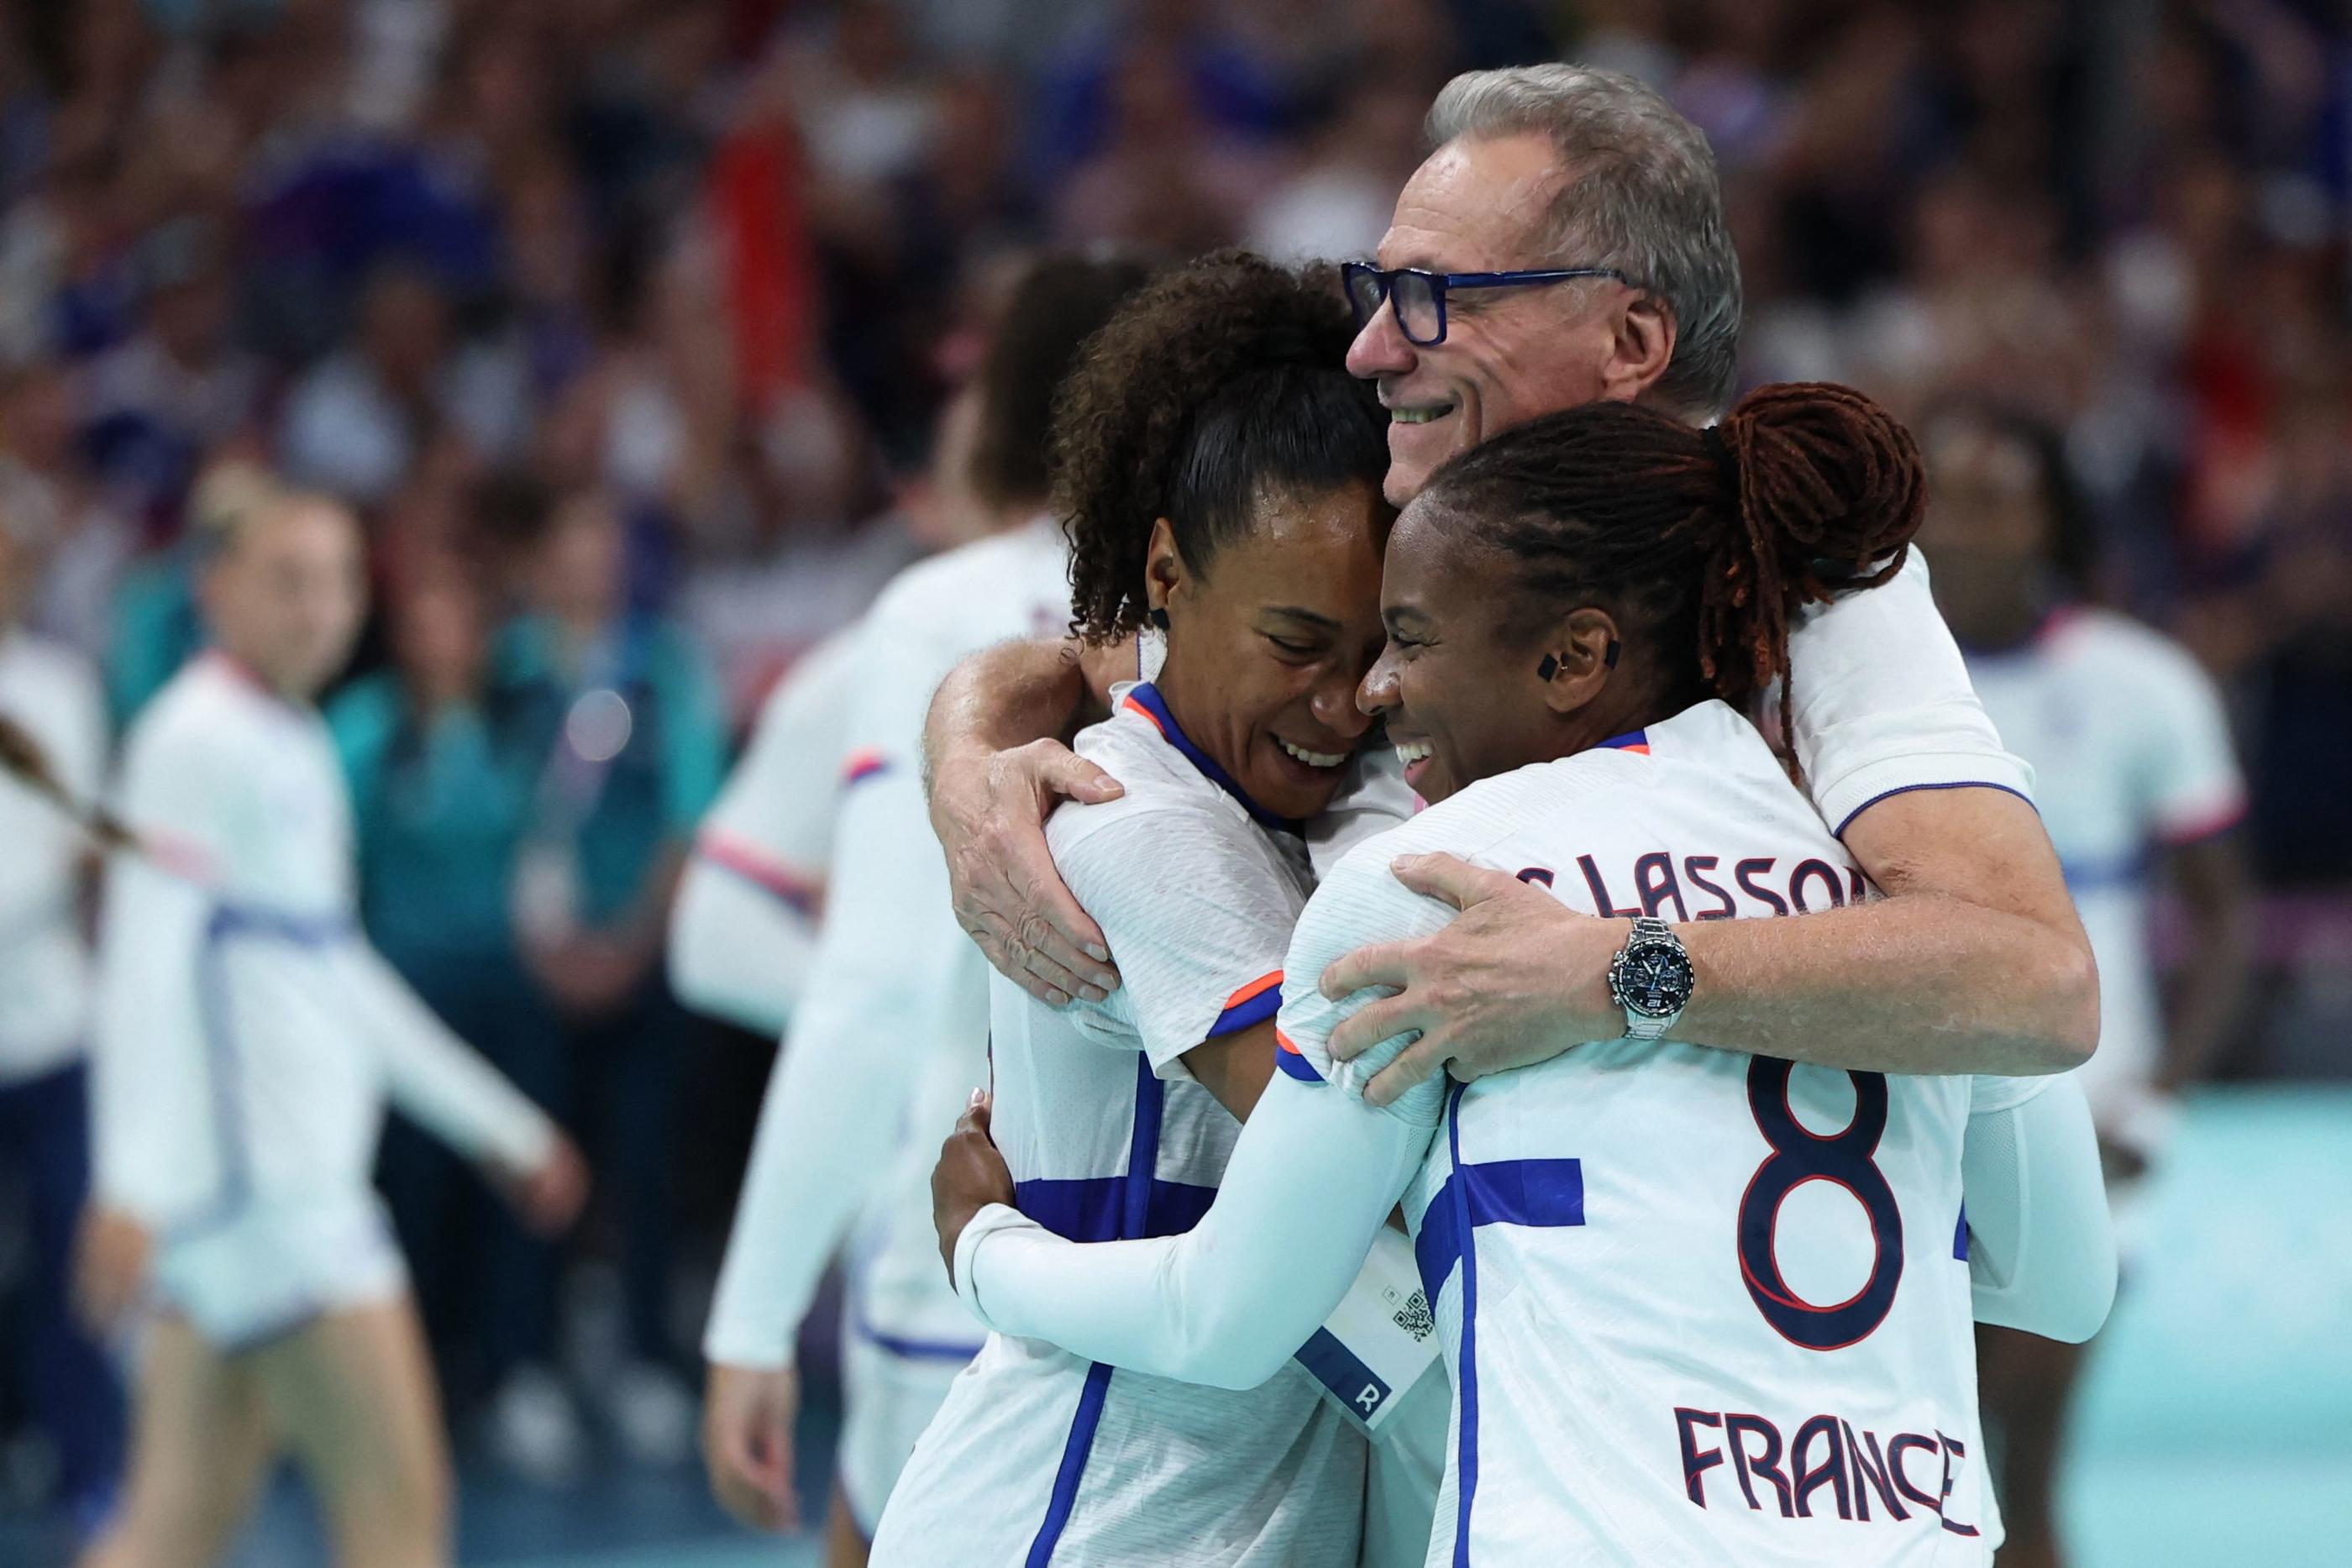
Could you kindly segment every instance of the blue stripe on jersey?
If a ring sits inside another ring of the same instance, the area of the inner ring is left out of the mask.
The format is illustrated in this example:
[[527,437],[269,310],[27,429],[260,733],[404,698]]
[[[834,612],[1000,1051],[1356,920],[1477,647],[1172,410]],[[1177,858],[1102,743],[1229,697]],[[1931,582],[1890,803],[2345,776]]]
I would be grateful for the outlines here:
[[1428,1206],[1415,1245],[1416,1266],[1426,1293],[1433,1303],[1457,1260],[1468,1258],[1468,1228],[1496,1223],[1547,1228],[1583,1225],[1583,1190],[1580,1161],[1572,1158],[1501,1161],[1455,1167],[1435,1200]]
[[1448,1110],[1449,1156],[1454,1169],[1438,1200],[1445,1205],[1458,1229],[1462,1281],[1457,1382],[1457,1513],[1453,1560],[1457,1568],[1467,1568],[1472,1512],[1477,1477],[1477,1429],[1478,1398],[1475,1364],[1476,1295],[1475,1227],[1467,1197],[1471,1184],[1462,1178],[1459,1109],[1465,1084],[1453,1087]]
[[1312,1065],[1297,1051],[1277,1047],[1276,1054],[1276,1065],[1286,1074],[1303,1082],[1320,1084],[1326,1082]]
[[1958,1218],[1953,1246],[1953,1258],[1965,1262],[1969,1257],[1969,1237],[1964,1201]]
[[[1114,1238],[1073,1238],[1073,1239],[1141,1239],[1158,1233],[1150,1230],[1160,1188],[1205,1193],[1213,1202],[1214,1190],[1157,1181],[1156,1170],[1164,1103],[1164,1088],[1143,1052],[1137,1052],[1138,1071],[1128,1172],[1116,1179],[1120,1218]],[[1090,1365],[1056,1476],[1046,1513],[1025,1560],[1027,1568],[1046,1568],[1070,1518],[1105,1403],[1113,1369],[1108,1363]],[[1087,1187],[1088,1182],[1051,1183],[1059,1187]],[[1201,1217],[1197,1212],[1180,1228],[1188,1230]],[[1023,1212],[1037,1218],[1024,1202]]]
[[1243,1000],[1223,1009],[1209,1030],[1206,1038],[1214,1039],[1248,1029],[1278,1016],[1283,998],[1280,985],[1271,985]]
[[237,1048],[225,966],[226,943],[242,938],[275,941],[303,948],[320,949],[353,936],[357,928],[341,916],[306,918],[247,905],[221,904],[212,909],[195,960],[200,1037],[205,1050],[220,1174],[220,1191],[205,1211],[173,1228],[176,1240],[222,1223],[240,1211],[251,1195],[250,1156],[242,1101],[243,1059]]
[[1026,1556],[1024,1568],[1046,1568],[1070,1516],[1094,1436],[1098,1426],[1113,1368],[1107,1363],[1091,1364],[1080,1396],[1070,1435],[1057,1469],[1045,1519]]
[[919,1339],[887,1334],[873,1327],[861,1310],[855,1312],[852,1328],[857,1336],[890,1355],[904,1360],[937,1361],[961,1364],[968,1362],[982,1348],[978,1343]]
[[2062,872],[2066,884],[2072,892],[2127,890],[2136,891],[2147,880],[2151,857],[2142,852],[2103,862],[2062,861]]
[[[1130,1239],[1124,1228],[1127,1177],[1033,1180],[1015,1184],[1015,1208],[1054,1233],[1072,1241],[1095,1242]],[[1217,1196],[1214,1186],[1152,1180],[1143,1226],[1135,1235],[1149,1238],[1183,1234],[1197,1226]]]

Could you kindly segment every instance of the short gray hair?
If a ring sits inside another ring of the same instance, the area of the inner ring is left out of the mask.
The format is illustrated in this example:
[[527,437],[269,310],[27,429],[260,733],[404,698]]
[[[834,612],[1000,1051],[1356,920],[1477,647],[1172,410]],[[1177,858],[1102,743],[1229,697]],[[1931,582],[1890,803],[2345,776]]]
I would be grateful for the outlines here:
[[1459,139],[1538,133],[1551,140],[1571,178],[1555,202],[1548,238],[1571,265],[1612,267],[1665,303],[1678,329],[1671,361],[1654,389],[1656,400],[1694,420],[1711,419],[1729,402],[1734,387],[1742,298],[1738,263],[1726,220],[1717,164],[1704,134],[1645,83],[1622,72],[1563,62],[1457,74],[1440,92],[1424,122],[1432,149]]

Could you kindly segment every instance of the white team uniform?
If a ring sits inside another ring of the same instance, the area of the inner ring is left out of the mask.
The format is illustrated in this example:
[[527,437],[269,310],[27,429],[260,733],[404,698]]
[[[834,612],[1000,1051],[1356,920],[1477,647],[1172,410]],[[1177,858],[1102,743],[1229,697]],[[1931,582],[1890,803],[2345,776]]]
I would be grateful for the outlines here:
[[849,723],[856,631],[853,626],[823,642],[795,664],[764,702],[742,756],[700,824],[672,915],[667,959],[673,988],[689,1007],[761,1033],[779,1033],[804,981],[814,949],[823,888],[829,864]]
[[871,1535],[905,1459],[982,1337],[943,1278],[930,1214],[929,1178],[940,1141],[987,1071],[986,963],[954,921],[943,858],[929,827],[919,776],[921,725],[938,683],[964,656],[1000,641],[1059,633],[1068,622],[1067,550],[1057,525],[1042,518],[908,568],[878,598],[832,672],[843,726],[826,909],[811,967],[769,1090],[703,1348],[713,1362],[765,1368],[786,1365],[825,1266],[870,1195],[853,1252],[840,1479],[860,1529]]
[[[78,924],[78,869],[89,845],[79,828],[56,807],[9,776],[0,778],[0,1088],[30,1082],[68,1067],[82,1056],[87,1038],[89,981],[88,956]],[[18,632],[0,630],[0,709],[38,743],[58,779],[76,800],[93,800],[103,784],[106,737],[103,699],[97,675],[80,657],[61,646]]]
[[[1046,829],[1060,874],[1105,934],[1123,978],[1108,1000],[1049,1009],[1000,977],[991,977],[993,1135],[1012,1169],[1022,1211],[1057,1235],[1079,1241],[1180,1234],[1211,1204],[1240,1124],[1188,1073],[1180,1058],[1206,1040],[1266,1022],[1281,1004],[1282,956],[1314,877],[1304,837],[1255,807],[1181,733],[1150,685],[1121,688],[1114,717],[1082,733],[1076,748],[1126,786],[1118,800],[1057,810]],[[1041,1343],[995,1334],[962,1377],[918,1448],[873,1547],[877,1568],[945,1563],[1353,1564],[1360,1540],[1367,1446],[1295,1361],[1248,1390],[1214,1390],[1120,1372]]]
[[[955,1263],[965,1297],[998,1332],[1033,1333],[1129,1367],[1244,1386],[1329,1300],[1401,1197],[1454,1378],[1454,1437],[1429,1563],[1982,1564],[2000,1538],[1977,1427],[1971,1314],[2078,1334],[2102,1316],[2114,1274],[2087,1118],[2063,1082],[1905,1078],[1812,1068],[1671,1042],[1596,1041],[1540,1064],[1462,1086],[1433,1079],[1382,1112],[1354,1092],[1404,1040],[1339,1071],[1327,1055],[1329,1030],[1370,993],[1334,1003],[1302,984],[1286,990],[1278,1075],[1241,1138],[1216,1206],[1193,1233],[1172,1241],[1073,1248],[1014,1210],[992,1206],[963,1233]],[[1405,891],[1388,868],[1396,854],[1443,851],[1540,883],[1580,912],[1703,920],[1824,909],[1866,895],[1864,879],[1748,722],[1710,701],[1608,746],[1481,782],[1351,853],[1315,894],[1288,951],[1285,968],[1305,977],[1356,946],[1436,931],[1453,912]],[[2060,1242],[2024,1224],[2027,1157],[2034,1196]],[[2054,1139],[2017,1124],[2048,1102]],[[1961,1225],[1964,1147],[1972,1215]]]
[[2243,815],[2245,795],[2219,694],[2195,659],[2168,638],[2118,615],[2097,610],[2062,609],[2028,644],[2012,652],[1969,654],[1969,674],[2005,739],[2038,770],[2037,800],[2098,963],[2102,1030],[2096,1053],[2077,1071],[2104,1133],[2136,1148],[2144,1142],[2146,1119],[2138,1114],[2163,1054],[2163,1024],[2149,944],[2148,862],[2158,846],[2194,841],[2229,829]]
[[392,1299],[405,1288],[404,1270],[369,1179],[386,1094],[462,1154],[527,1170],[547,1156],[555,1134],[548,1119],[445,1028],[366,943],[356,926],[352,831],[345,782],[328,732],[313,708],[281,700],[215,653],[191,663],[142,713],[126,739],[119,810],[146,851],[115,855],[107,889],[94,1069],[97,1182],[101,1197],[142,1219],[160,1238],[155,1270],[161,1297],[222,1351],[243,1349],[329,1311]]

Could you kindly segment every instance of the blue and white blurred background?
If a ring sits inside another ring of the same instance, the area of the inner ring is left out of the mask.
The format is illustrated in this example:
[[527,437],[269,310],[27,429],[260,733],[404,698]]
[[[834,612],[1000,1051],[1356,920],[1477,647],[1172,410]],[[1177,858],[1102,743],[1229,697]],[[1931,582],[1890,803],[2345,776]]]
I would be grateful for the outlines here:
[[[2080,1568],[2315,1568],[2352,1555],[2352,40],[2339,0],[0,0],[0,476],[29,623],[100,666],[118,729],[194,644],[182,532],[196,476],[222,456],[256,455],[352,500],[369,524],[379,595],[374,627],[331,706],[362,800],[366,907],[379,946],[576,1126],[603,1179],[598,1210],[547,1275],[499,1263],[481,1194],[436,1150],[395,1129],[383,1163],[439,1357],[462,1473],[462,1561],[508,1566],[814,1563],[813,1542],[753,1540],[709,1504],[690,1448],[699,1324],[772,1045],[690,1018],[662,992],[656,952],[617,956],[627,1008],[587,1028],[513,957],[503,892],[515,841],[463,786],[443,810],[411,809],[433,782],[398,718],[416,692],[472,682],[490,716],[509,620],[583,595],[685,626],[701,650],[657,757],[621,883],[679,845],[765,688],[905,561],[961,538],[972,515],[941,420],[1023,249],[1111,238],[1180,255],[1234,241],[1288,256],[1367,254],[1418,151],[1418,114],[1454,69],[1562,57],[1623,67],[1658,84],[1715,141],[1746,268],[1745,381],[1840,378],[1913,412],[1952,392],[1991,393],[2054,423],[2093,507],[2099,597],[2181,638],[2222,685],[2252,790],[2243,834],[2262,890],[2258,981],[2154,1188],[2122,1304],[2095,1350],[2063,1498]],[[0,1125],[0,1564],[62,1561],[59,1451],[29,1417],[42,1343],[24,1291],[37,1213]],[[516,478],[610,505],[626,542],[613,560],[558,559],[514,537]],[[239,1563],[320,1562],[302,1501],[281,1487]],[[829,1347],[814,1343],[802,1445],[810,1518],[826,1491]],[[457,778],[496,783],[495,744]]]

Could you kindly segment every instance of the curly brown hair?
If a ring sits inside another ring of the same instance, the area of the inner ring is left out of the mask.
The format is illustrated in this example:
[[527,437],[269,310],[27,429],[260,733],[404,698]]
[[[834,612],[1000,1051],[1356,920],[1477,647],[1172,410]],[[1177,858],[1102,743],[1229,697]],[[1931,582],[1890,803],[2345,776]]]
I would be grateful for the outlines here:
[[[1553,413],[1512,429],[1456,457],[1432,478],[1424,500],[1514,562],[1515,619],[1548,619],[1580,600],[1610,608],[1630,637],[1690,650],[1686,665],[1664,667],[1680,689],[1717,695],[1739,706],[1787,672],[1790,622],[1802,605],[1885,582],[1899,570],[1926,510],[1923,464],[1909,431],[1865,395],[1834,383],[1792,383],[1759,388],[1713,429],[1701,431],[1649,408],[1601,402]],[[1783,681],[1780,718],[1787,735],[1790,695]]]
[[1268,492],[1307,496],[1361,482],[1378,486],[1387,468],[1384,417],[1370,386],[1347,373],[1343,363],[1355,325],[1331,268],[1287,269],[1247,252],[1224,251],[1163,275],[1135,294],[1089,342],[1057,401],[1054,444],[1054,506],[1072,543],[1073,633],[1098,645],[1134,634],[1146,622],[1145,568],[1155,519],[1168,517],[1186,566],[1205,574],[1219,546],[1248,531]]

